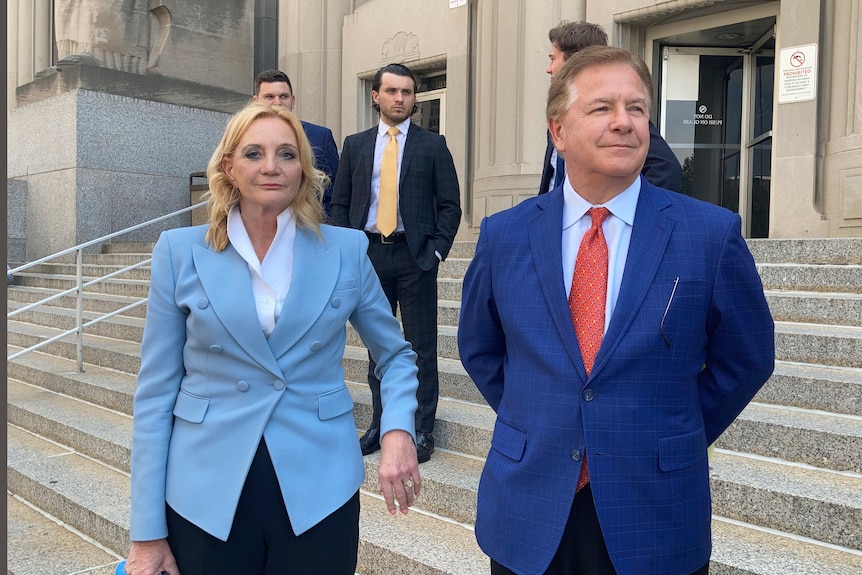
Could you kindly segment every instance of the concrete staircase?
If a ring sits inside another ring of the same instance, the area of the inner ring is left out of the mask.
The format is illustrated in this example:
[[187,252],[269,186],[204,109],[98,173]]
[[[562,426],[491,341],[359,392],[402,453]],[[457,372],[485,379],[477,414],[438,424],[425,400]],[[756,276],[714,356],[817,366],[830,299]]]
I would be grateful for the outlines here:
[[[751,240],[776,323],[778,368],[756,399],[718,441],[712,469],[714,507],[712,573],[717,575],[862,574],[862,238],[826,240]],[[85,373],[75,373],[75,341],[59,342],[8,363],[7,398],[8,573],[16,575],[89,573],[108,574],[128,549],[129,471],[131,416],[144,307],[93,327],[85,336]],[[367,477],[362,494],[359,574],[475,575],[488,573],[488,562],[475,543],[473,529],[479,476],[495,419],[460,365],[456,342],[461,279],[474,249],[472,242],[458,242],[439,272],[439,340],[441,396],[435,437],[438,447],[430,462],[422,464],[423,492],[410,516],[389,517],[377,492],[378,453],[365,458]],[[14,318],[6,324],[9,354],[74,325],[74,300],[66,298]],[[8,312],[71,284],[72,267],[56,263],[20,276],[8,290]],[[106,283],[86,296],[85,317],[93,317],[147,295],[148,269],[142,269]],[[343,366],[354,398],[359,433],[370,421],[370,394],[365,383],[366,355],[357,336],[350,330]],[[114,245],[111,252],[87,257],[85,275],[101,275],[108,269],[144,259],[150,246],[130,246],[131,253],[116,253],[125,246]]]

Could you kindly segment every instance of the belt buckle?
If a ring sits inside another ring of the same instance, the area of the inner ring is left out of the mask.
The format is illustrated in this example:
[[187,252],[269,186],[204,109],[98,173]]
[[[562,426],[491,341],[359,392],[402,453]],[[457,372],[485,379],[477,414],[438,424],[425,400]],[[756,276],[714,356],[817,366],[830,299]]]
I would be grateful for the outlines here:
[[388,236],[383,236],[383,234],[380,234],[381,244],[387,245],[391,245],[397,242],[393,241],[387,241],[386,238],[392,236],[396,233],[394,232]]

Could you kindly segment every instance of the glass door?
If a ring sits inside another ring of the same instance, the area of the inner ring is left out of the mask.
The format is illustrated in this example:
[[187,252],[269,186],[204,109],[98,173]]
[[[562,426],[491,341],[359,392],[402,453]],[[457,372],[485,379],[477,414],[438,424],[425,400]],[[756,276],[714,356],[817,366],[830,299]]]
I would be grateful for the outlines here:
[[771,168],[772,74],[773,56],[763,53],[753,56],[737,48],[697,48],[665,47],[663,54],[661,114],[661,131],[683,167],[682,193],[724,207],[740,214],[745,237],[766,237],[768,233],[769,193],[769,177]]

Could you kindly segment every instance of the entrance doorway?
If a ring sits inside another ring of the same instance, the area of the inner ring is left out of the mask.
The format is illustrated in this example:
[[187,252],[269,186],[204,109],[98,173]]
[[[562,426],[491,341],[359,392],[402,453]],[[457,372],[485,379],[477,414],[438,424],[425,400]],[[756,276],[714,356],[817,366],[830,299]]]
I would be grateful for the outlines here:
[[743,224],[743,235],[753,238],[768,238],[771,171],[771,154],[774,70],[773,30],[772,27],[753,44],[741,47],[683,46],[664,45],[662,49],[660,130],[683,167],[683,193],[727,208],[740,214]]

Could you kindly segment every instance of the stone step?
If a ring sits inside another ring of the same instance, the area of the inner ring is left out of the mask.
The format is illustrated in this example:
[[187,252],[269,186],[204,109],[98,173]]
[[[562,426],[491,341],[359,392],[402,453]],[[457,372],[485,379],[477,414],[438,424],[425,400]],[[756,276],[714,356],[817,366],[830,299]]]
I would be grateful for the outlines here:
[[98,575],[114,575],[116,565],[120,559],[117,554],[104,549],[96,543],[71,530],[55,519],[34,508],[23,500],[7,492],[7,575],[42,575],[49,574],[70,575],[75,574]]
[[776,460],[748,456],[717,449],[711,468],[711,483],[714,514],[798,535],[841,547],[862,551],[862,532],[859,528],[862,523],[862,475],[847,472],[842,473]]
[[133,254],[151,254],[156,242],[117,242],[115,243],[106,243],[101,245],[101,253],[106,254],[130,253]]
[[758,263],[757,268],[765,289],[770,290],[787,290],[821,292],[834,292],[859,293],[862,285],[862,265],[805,264],[789,263]]
[[[862,265],[862,238],[812,238],[810,239],[749,239],[745,241],[756,262],[778,262],[812,264],[820,263],[841,265],[846,264]],[[455,241],[447,258],[473,258],[477,241]]]
[[[496,417],[493,411],[487,404],[478,404],[441,397],[439,400],[434,432],[435,446],[435,454],[440,450],[457,453],[475,458],[484,459],[488,453]],[[372,414],[371,393],[367,384],[347,381],[354,403],[354,416],[360,435],[370,426]]]
[[[125,341],[84,333],[83,338],[83,350],[84,362],[105,368],[112,369],[129,374],[137,374],[140,368],[140,343]],[[7,345],[25,349],[63,332],[57,329],[9,320],[7,324]],[[77,360],[77,350],[75,334],[71,334],[60,340],[40,348],[42,352],[68,359]]]
[[[90,292],[85,291],[82,300],[82,307],[84,311],[93,312],[100,314],[107,314],[144,299],[140,297],[132,297]],[[42,301],[60,291],[46,288],[23,286],[11,286],[7,290],[7,313],[20,307]],[[46,306],[71,309],[76,309],[77,299],[75,295],[68,295],[44,304]],[[147,305],[144,303],[136,307],[123,312],[124,316],[144,318]]]
[[712,522],[713,550],[710,567],[710,575],[800,575],[857,575],[862,572],[862,553],[827,546],[813,540],[805,539],[716,516]]
[[[148,298],[149,279],[120,279],[112,278],[85,288],[85,292],[104,293],[123,296]],[[46,288],[61,291],[76,287],[77,283],[77,277],[65,275],[57,276],[50,274],[40,274],[35,273],[16,276],[15,284],[17,285]]]
[[7,382],[7,422],[47,439],[73,448],[77,452],[128,473],[130,462],[132,417],[126,414],[122,414],[61,394],[9,378]]
[[766,403],[814,409],[835,413],[862,416],[862,370],[857,369],[777,361],[773,374],[756,396],[756,400]]
[[857,368],[862,368],[862,327],[854,326],[838,326],[783,322],[775,322],[775,337],[776,359],[801,363]]
[[[136,375],[101,367],[91,364],[84,364],[84,372],[77,372],[76,361],[41,352],[37,350],[7,363],[7,376],[53,392],[62,394],[118,412],[129,415],[133,414],[133,401],[136,385]],[[14,353],[21,348],[7,346],[8,353]]]
[[[74,264],[62,263],[43,263],[21,273],[19,276],[23,278],[31,274],[38,275],[42,275],[46,274],[61,277],[63,276],[73,278],[77,277],[77,269]],[[85,263],[82,267],[82,275],[85,280],[89,280],[99,278],[115,272],[121,271],[129,265],[115,265],[95,264]],[[140,267],[128,270],[115,277],[121,279],[133,279],[150,281],[150,268],[147,266]]]
[[[438,357],[437,366],[440,389],[440,396],[480,404],[485,404],[485,400],[468,375],[459,359],[444,357]],[[357,341],[358,345],[349,345],[345,348],[342,363],[344,367],[345,377],[348,381],[368,382],[368,351]]]
[[7,424],[7,490],[96,541],[117,555],[125,556],[128,550],[129,478],[127,474],[81,454],[61,444],[47,440],[15,426]]
[[777,321],[834,325],[862,326],[862,293],[832,293],[767,290],[765,293],[773,319]]
[[748,246],[756,262],[779,262],[812,264],[821,263],[841,265],[862,265],[862,238],[815,238],[813,239],[753,239],[747,240]]
[[[143,335],[144,323],[144,318],[118,315],[87,327],[85,333],[107,337],[126,341],[140,343]],[[77,324],[77,313],[74,309],[52,306],[40,306],[14,316],[15,321],[48,327],[63,331],[75,328]],[[82,318],[84,323],[101,318],[104,314],[95,312],[83,311]],[[19,308],[16,302],[8,302],[7,308]]]
[[816,467],[838,471],[850,471],[862,475],[862,460],[859,456],[862,451],[862,416],[838,415],[826,412],[763,404],[752,401],[715,443],[718,448],[808,464]]

